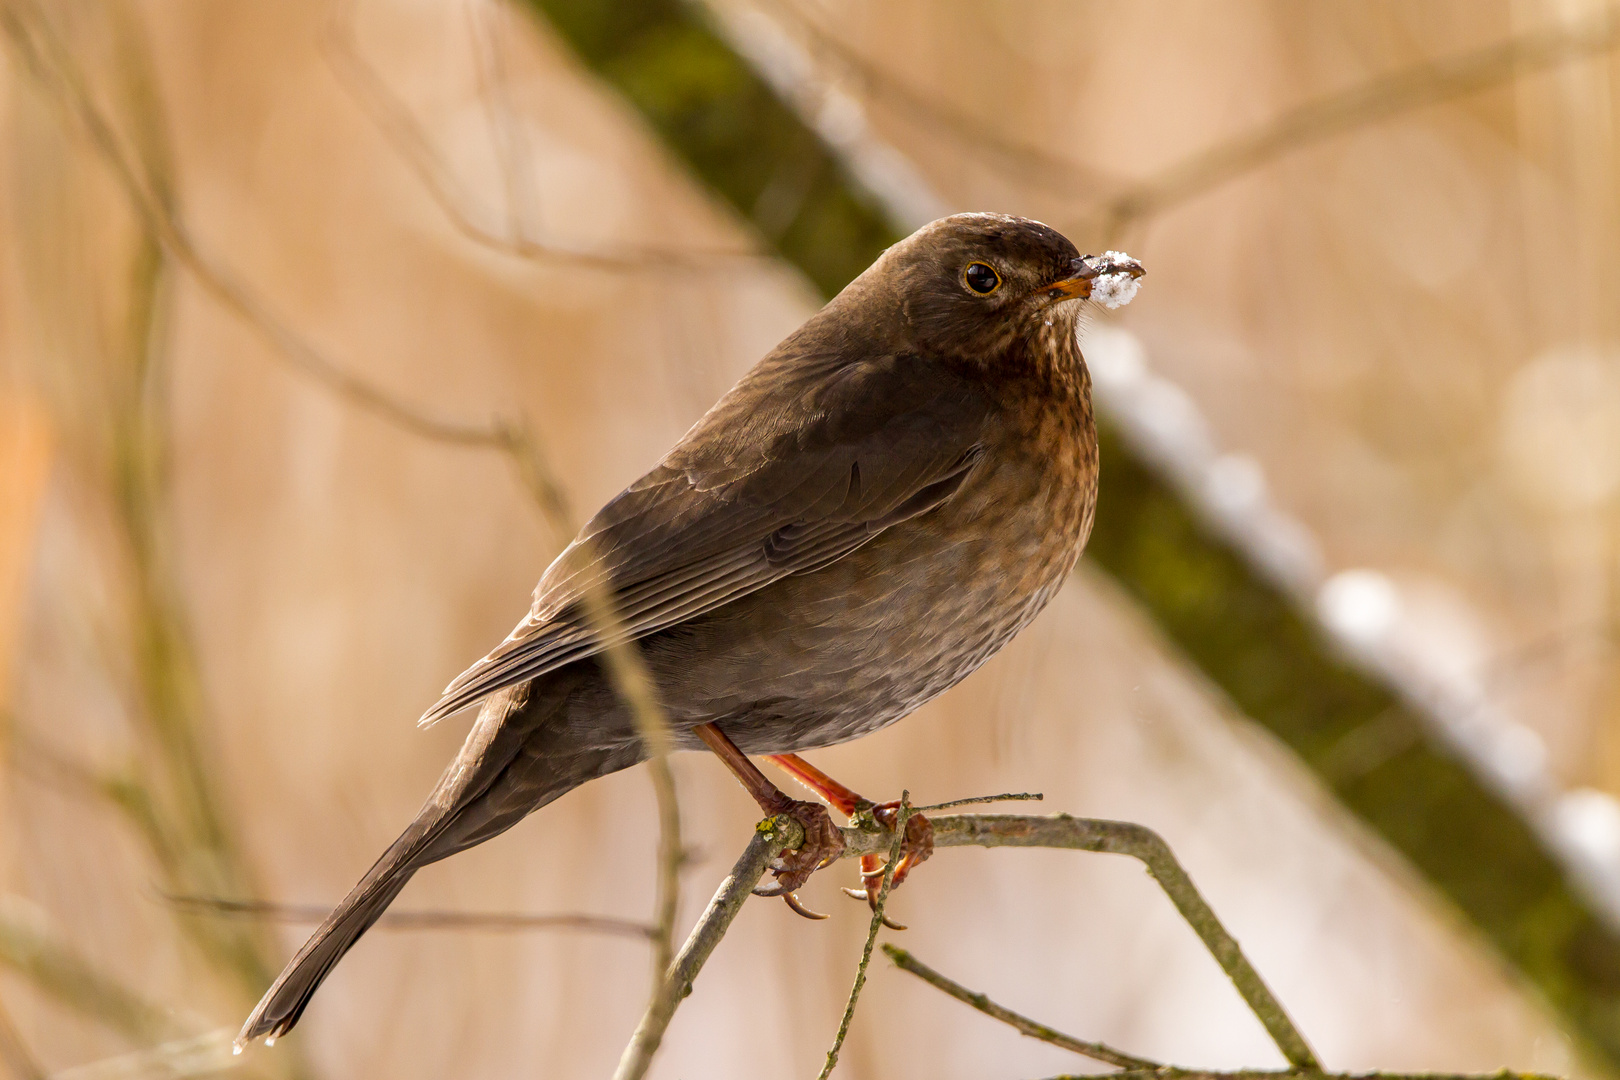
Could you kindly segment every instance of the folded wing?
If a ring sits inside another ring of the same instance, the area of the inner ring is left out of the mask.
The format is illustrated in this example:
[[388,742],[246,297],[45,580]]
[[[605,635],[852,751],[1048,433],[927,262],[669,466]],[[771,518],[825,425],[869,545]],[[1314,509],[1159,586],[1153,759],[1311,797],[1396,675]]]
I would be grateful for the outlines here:
[[529,680],[601,651],[602,645],[586,614],[584,601],[590,589],[606,588],[629,637],[643,637],[715,609],[790,574],[813,571],[849,554],[886,528],[936,507],[955,492],[978,460],[989,404],[969,381],[917,357],[885,356],[857,362],[803,358],[761,364],[710,411],[653,471],[608,503],[551,566],[538,584],[532,609],[500,646],[456,679],[419,722],[429,725],[507,686]]

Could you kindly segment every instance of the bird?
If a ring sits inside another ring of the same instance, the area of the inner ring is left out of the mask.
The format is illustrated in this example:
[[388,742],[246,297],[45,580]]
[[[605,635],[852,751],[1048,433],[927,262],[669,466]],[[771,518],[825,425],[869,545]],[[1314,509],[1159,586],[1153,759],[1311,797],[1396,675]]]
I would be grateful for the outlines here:
[[[1045,608],[1075,565],[1093,525],[1099,464],[1089,376],[1077,336],[1085,304],[1134,287],[1143,267],[1120,253],[1086,257],[1059,231],[1035,220],[974,212],[940,218],[898,242],[744,375],[649,472],[607,503],[542,574],[529,611],[502,643],[454,680],[421,720],[426,725],[477,705],[470,733],[417,815],[298,951],[247,1018],[235,1045],[282,1036],[297,1023],[322,981],[421,867],[488,840],[580,784],[636,764],[646,757],[634,718],[608,676],[587,597],[605,592],[646,667],[667,720],[672,750],[713,750],[769,814],[788,813],[804,826],[805,842],[779,859],[764,895],[780,895],[804,915],[793,891],[843,849],[824,804],[789,798],[748,759],[765,755],[844,813],[894,814],[836,783],[798,755],[871,733],[914,711],[980,666]],[[926,817],[911,816],[896,880],[927,857],[933,841]],[[878,867],[862,863],[870,902]]]

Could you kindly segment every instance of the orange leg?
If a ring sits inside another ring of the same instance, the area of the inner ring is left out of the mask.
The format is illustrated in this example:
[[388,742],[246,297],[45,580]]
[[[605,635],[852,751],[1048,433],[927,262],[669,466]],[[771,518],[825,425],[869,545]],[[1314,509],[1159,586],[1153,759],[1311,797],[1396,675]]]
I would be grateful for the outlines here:
[[811,919],[827,918],[802,906],[794,894],[814,872],[836,861],[845,849],[842,836],[821,804],[791,799],[778,789],[714,723],[706,723],[693,728],[694,732],[725,764],[767,815],[787,815],[801,823],[805,839],[800,848],[784,853],[771,868],[776,879],[773,885],[754,890],[757,895],[782,896],[789,907],[797,913]]

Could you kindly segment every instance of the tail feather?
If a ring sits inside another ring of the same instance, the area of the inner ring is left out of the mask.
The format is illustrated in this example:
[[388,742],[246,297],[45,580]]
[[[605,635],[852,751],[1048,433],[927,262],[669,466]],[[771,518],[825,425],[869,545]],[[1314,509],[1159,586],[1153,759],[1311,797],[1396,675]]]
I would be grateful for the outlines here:
[[538,685],[525,683],[488,698],[466,741],[416,819],[360,880],[292,959],[249,1016],[235,1042],[238,1052],[254,1038],[274,1039],[292,1029],[332,968],[376,921],[418,869],[499,834],[536,809],[586,781],[634,764],[640,757],[639,742],[599,747],[565,725],[548,723],[568,707],[569,697],[592,677],[595,669],[581,669],[570,675],[553,675]]
[[233,1045],[238,1052],[250,1041],[261,1036],[272,1042],[292,1028],[298,1021],[315,992],[339,960],[375,922],[422,864],[415,857],[431,839],[431,832],[412,827],[383,856],[341,902],[292,959],[249,1016]]

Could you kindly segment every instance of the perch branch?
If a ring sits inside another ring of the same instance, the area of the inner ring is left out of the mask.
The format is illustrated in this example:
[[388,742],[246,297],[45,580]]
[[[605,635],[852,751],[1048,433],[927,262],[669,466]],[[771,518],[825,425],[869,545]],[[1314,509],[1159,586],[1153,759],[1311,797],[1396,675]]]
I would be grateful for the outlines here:
[[[1279,1003],[1204,900],[1162,839],[1147,827],[1125,822],[1059,816],[953,815],[933,819],[935,847],[1015,847],[1050,848],[1130,855],[1143,863],[1216,960],[1291,1065],[1299,1074],[1320,1072],[1318,1060]],[[614,1080],[640,1080],[678,1004],[690,991],[696,977],[772,857],[803,840],[796,825],[778,816],[766,820],[692,931],[664,983],[665,995],[648,1010],[624,1054]],[[897,835],[874,822],[870,826],[842,828],[845,858],[891,851]]]
[[1123,1069],[1153,1071],[1162,1068],[1158,1063],[1119,1051],[1102,1043],[1081,1040],[1001,1006],[983,994],[972,991],[918,960],[910,952],[886,942],[882,949],[896,966],[962,1002],[993,1018],[1011,1026],[1022,1034]]
[[667,971],[657,996],[650,1002],[621,1058],[613,1080],[642,1080],[679,1003],[691,993],[697,975],[764,874],[770,863],[783,851],[803,843],[803,827],[783,814],[763,822],[710,902]]

